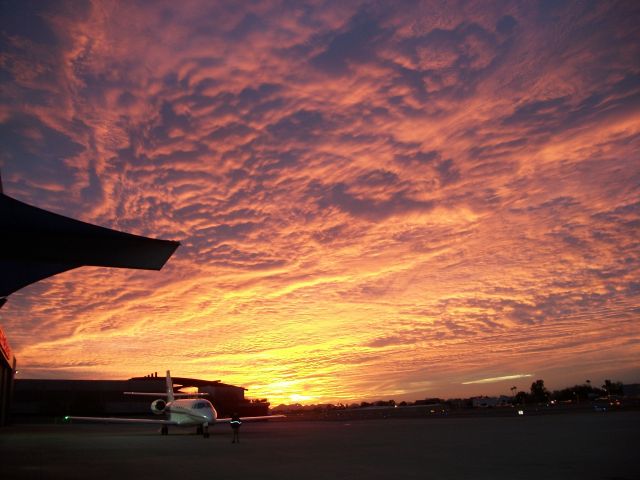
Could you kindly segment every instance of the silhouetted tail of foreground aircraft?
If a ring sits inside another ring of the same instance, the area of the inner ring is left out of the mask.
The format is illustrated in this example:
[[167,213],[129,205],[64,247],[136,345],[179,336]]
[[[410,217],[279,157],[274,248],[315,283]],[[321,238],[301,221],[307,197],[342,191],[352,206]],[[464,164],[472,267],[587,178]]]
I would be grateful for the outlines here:
[[[166,419],[162,420],[121,418],[113,417],[90,417],[66,416],[64,420],[76,420],[93,422],[116,423],[152,424],[161,424],[161,435],[167,435],[169,426],[191,427],[195,426],[197,434],[202,434],[205,439],[209,437],[208,426],[218,423],[229,423],[232,418],[219,418],[216,410],[208,400],[200,398],[176,399],[178,397],[200,397],[208,395],[207,393],[174,393],[170,371],[167,371],[166,380],[166,392],[161,393],[141,392],[124,392],[124,394],[141,396],[166,397],[166,400],[156,399],[151,404],[151,411],[157,415],[166,415]],[[284,415],[271,415],[269,416],[241,417],[241,421],[248,421],[265,420],[284,417]]]

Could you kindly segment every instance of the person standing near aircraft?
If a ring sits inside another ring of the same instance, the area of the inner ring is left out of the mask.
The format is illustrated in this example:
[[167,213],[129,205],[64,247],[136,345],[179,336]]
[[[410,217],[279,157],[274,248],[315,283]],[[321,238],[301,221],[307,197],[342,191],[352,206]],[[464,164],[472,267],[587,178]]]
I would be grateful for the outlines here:
[[233,413],[230,423],[233,433],[233,438],[232,443],[238,443],[240,442],[239,438],[239,434],[240,426],[242,425],[242,421],[241,421],[239,416],[237,413]]

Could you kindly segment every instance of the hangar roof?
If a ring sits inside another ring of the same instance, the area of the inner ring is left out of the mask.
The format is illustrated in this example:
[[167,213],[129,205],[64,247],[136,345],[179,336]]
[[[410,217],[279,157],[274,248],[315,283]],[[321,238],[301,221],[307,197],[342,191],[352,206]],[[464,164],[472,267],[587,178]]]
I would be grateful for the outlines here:
[[[245,388],[223,383],[219,380],[208,380],[180,377],[172,377],[173,384],[181,386],[178,388],[195,387],[228,387],[239,388],[244,390],[248,390]],[[164,377],[150,376],[152,377],[134,377],[128,380],[133,381],[147,380],[154,381],[165,381]]]
[[82,266],[96,266],[141,269],[160,270],[180,244],[176,241],[160,240],[130,234],[94,225],[60,215],[24,203],[3,194],[0,185],[0,308],[10,294],[27,285],[56,274]]

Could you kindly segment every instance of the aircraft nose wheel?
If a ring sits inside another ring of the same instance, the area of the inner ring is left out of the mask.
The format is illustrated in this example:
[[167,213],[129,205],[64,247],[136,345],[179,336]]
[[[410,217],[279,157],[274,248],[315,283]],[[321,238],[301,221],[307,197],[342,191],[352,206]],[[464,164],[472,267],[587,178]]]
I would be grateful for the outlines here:
[[202,431],[204,439],[205,438],[209,438],[208,424],[204,424],[202,427]]
[[168,435],[168,429],[167,425],[163,425],[161,428],[161,435]]

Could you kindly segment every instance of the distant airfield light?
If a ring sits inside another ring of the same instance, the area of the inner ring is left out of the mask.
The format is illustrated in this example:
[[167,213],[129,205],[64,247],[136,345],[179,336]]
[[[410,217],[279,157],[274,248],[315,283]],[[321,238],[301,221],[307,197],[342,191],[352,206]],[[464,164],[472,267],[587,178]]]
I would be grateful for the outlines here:
[[518,415],[520,416],[524,415],[524,411],[522,410],[518,410]]

